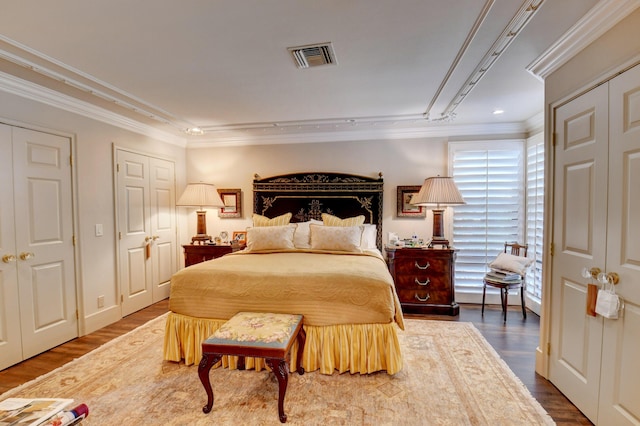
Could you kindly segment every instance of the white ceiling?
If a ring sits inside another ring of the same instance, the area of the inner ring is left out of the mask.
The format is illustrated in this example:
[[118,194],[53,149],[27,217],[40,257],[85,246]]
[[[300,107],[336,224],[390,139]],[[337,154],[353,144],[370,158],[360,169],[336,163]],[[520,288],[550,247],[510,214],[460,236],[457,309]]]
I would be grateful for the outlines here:
[[[458,129],[492,128],[494,132],[522,129],[543,111],[543,83],[526,69],[598,3],[630,3],[626,0],[331,0],[102,0],[16,0],[3,3],[0,18],[0,77],[14,76],[69,96],[60,98],[80,109],[95,106],[109,112],[106,117],[122,117],[122,123],[142,129],[155,129],[194,146],[233,143],[266,143],[376,137],[392,132],[410,137],[443,127],[449,134]],[[338,64],[298,70],[287,47],[331,41]],[[196,126],[207,130],[203,136],[185,135],[184,129]],[[492,113],[497,107],[506,111],[501,116]],[[512,29],[516,37],[501,37]],[[494,61],[491,53],[503,51]],[[451,121],[437,119],[450,116],[456,115]]]

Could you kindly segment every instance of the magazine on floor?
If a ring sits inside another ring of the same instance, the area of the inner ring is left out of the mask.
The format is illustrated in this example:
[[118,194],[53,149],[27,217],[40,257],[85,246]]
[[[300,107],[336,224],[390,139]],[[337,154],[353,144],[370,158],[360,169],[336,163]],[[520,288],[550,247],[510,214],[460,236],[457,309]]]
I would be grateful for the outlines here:
[[62,411],[72,403],[73,399],[49,398],[9,398],[0,402],[0,426],[37,426],[43,424],[52,417]]

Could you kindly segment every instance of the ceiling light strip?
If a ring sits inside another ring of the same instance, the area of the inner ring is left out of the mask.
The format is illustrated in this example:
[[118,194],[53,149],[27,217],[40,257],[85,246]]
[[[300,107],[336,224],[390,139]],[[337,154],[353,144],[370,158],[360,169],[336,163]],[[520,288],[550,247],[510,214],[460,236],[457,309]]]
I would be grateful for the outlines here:
[[457,67],[464,54],[465,54],[487,16],[491,8],[495,2],[495,0],[487,0],[481,12],[478,16],[467,36],[462,46],[459,50],[444,78],[441,82],[425,111],[424,116],[425,119],[430,120],[430,113],[433,106],[439,97],[442,91],[448,82],[451,76]]
[[443,118],[451,115],[469,93],[481,79],[495,62],[501,54],[505,52],[507,48],[534,15],[545,0],[527,0],[521,7],[504,30],[485,55],[457,93],[442,114]]

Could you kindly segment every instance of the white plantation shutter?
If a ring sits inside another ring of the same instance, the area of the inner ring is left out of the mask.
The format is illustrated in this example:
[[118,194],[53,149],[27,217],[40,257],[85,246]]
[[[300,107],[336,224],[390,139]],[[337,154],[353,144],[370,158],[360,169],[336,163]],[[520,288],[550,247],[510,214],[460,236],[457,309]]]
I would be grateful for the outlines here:
[[543,247],[544,187],[544,138],[542,133],[527,139],[527,199],[526,203],[527,209],[526,217],[527,233],[527,242],[529,246],[529,257],[534,259],[533,266],[528,270],[526,292],[529,308],[539,314],[542,294],[542,269]]
[[453,246],[458,250],[455,267],[455,282],[456,300],[460,302],[481,302],[482,278],[488,270],[487,264],[504,250],[504,243],[513,241],[524,242],[525,218],[524,141],[520,140],[507,141],[450,142],[449,147],[450,172],[467,204],[454,207],[452,233]]

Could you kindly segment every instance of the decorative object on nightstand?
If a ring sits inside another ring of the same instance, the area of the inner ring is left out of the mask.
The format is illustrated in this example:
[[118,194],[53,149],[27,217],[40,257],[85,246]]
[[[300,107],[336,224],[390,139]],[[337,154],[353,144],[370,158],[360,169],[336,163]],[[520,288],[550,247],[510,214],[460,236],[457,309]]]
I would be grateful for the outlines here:
[[453,282],[456,250],[446,248],[421,248],[393,247],[387,246],[386,249],[389,268],[394,281],[399,300],[404,313],[429,314],[445,314],[454,316],[459,314],[459,306],[455,301]]
[[444,209],[440,206],[450,206],[466,204],[455,183],[452,177],[445,177],[438,176],[425,179],[420,191],[411,200],[411,204],[420,206],[433,205],[437,205],[433,212],[433,235],[429,247],[436,245],[440,245],[446,248],[449,248],[449,242],[444,236],[444,230],[443,217]]
[[201,244],[211,240],[211,236],[206,234],[206,214],[205,207],[222,208],[224,204],[217,191],[215,185],[201,182],[188,184],[175,206],[198,207],[197,214],[197,235],[192,238],[192,245],[197,241]]

